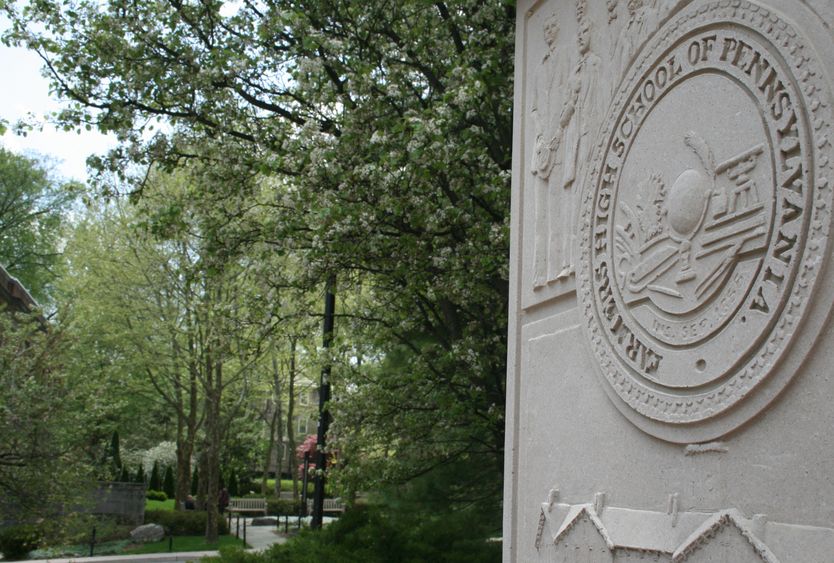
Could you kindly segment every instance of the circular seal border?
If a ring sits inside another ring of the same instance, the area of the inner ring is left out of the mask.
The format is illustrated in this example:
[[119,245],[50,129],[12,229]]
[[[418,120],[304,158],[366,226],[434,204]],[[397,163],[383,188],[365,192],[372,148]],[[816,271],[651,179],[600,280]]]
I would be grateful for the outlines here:
[[[703,441],[720,437],[753,417],[788,385],[810,346],[792,346],[799,329],[810,315],[807,308],[820,287],[830,232],[834,165],[831,156],[831,104],[827,85],[813,51],[785,19],[771,10],[745,0],[715,0],[690,5],[664,25],[644,49],[619,87],[604,127],[600,132],[591,165],[592,172],[583,185],[579,238],[581,265],[578,272],[578,293],[588,340],[609,396],[625,416],[643,430],[659,438],[680,443]],[[766,38],[781,54],[791,71],[803,104],[802,111],[810,127],[812,186],[810,217],[805,247],[800,249],[798,273],[787,295],[787,301],[776,323],[752,356],[725,383],[699,395],[673,395],[645,385],[623,372],[595,315],[592,281],[591,220],[601,165],[613,127],[628,100],[633,85],[658,56],[674,45],[680,36],[707,25],[721,23],[746,27]],[[812,328],[814,341],[818,335],[822,323],[818,317]],[[824,319],[832,304],[826,298]]]

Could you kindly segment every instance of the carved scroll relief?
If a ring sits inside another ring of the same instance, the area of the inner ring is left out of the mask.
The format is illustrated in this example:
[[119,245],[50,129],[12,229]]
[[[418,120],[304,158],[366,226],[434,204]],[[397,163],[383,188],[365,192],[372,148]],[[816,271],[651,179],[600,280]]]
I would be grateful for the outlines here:
[[[630,70],[615,99],[614,110],[604,129],[582,205],[580,294],[590,338],[608,393],[628,418],[647,432],[671,441],[694,442],[717,438],[754,415],[785,386],[793,374],[773,368],[790,350],[790,341],[806,312],[829,234],[832,167],[830,108],[826,103],[827,87],[811,51],[788,23],[752,2],[695,2],[663,27]],[[726,416],[741,407],[743,415]]]

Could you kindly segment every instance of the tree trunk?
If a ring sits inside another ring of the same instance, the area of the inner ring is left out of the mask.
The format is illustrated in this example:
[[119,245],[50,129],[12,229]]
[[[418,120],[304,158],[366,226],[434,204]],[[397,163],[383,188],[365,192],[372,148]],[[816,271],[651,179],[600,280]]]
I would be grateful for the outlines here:
[[294,459],[296,447],[294,423],[295,397],[295,376],[296,367],[295,363],[296,345],[296,339],[294,336],[290,338],[290,357],[288,379],[288,399],[287,422],[287,438],[289,454],[289,466],[293,487],[293,498],[296,502],[299,497],[298,477],[297,464]]
[[281,392],[281,383],[280,379],[281,373],[278,367],[277,359],[273,356],[272,360],[273,368],[273,387],[275,391],[275,396],[277,416],[276,423],[276,470],[274,490],[275,494],[280,498],[281,486],[281,470],[284,453],[283,436],[283,428],[281,424],[283,408]]
[[176,472],[175,495],[175,510],[183,510],[184,502],[190,491],[191,467],[191,459],[192,449],[188,447],[184,440],[178,437],[176,455],[177,459]]
[[178,420],[177,450],[177,468],[175,494],[175,510],[182,510],[187,496],[190,495],[192,471],[191,460],[194,450],[198,425],[198,407],[199,403],[198,388],[198,379],[193,364],[189,366],[189,390],[188,394],[189,408],[188,415],[182,423]]
[[280,497],[281,487],[281,475],[282,463],[284,455],[283,434],[283,428],[281,424],[282,412],[282,407],[280,401],[277,406],[276,443],[276,452],[275,456],[276,462],[276,469],[274,491],[276,495]]
[[221,424],[220,415],[222,387],[222,366],[221,362],[212,363],[210,354],[207,363],[207,381],[211,383],[206,389],[206,416],[205,425],[207,441],[206,462],[206,476],[207,490],[206,501],[207,521],[205,538],[208,543],[216,543],[218,539],[218,530],[220,514],[218,505],[220,472]]
[[[200,425],[198,421],[199,398],[198,355],[194,331],[194,313],[191,306],[192,285],[187,281],[185,288],[185,324],[187,335],[187,356],[186,360],[188,372],[188,411],[186,417],[183,411],[184,407],[182,398],[178,399],[181,407],[178,417],[177,456],[177,469],[175,493],[175,510],[184,510],[185,499],[190,495],[192,472],[191,459],[194,452],[198,429]],[[187,256],[186,246],[182,242],[180,249],[183,256]],[[182,429],[179,422],[182,421]],[[178,385],[178,396],[180,394]]]
[[[265,455],[262,478],[261,488],[261,492],[265,497],[268,492],[268,486],[269,470],[272,462],[278,418],[278,405],[274,405],[271,407],[272,413],[269,423],[269,435]],[[280,482],[280,475],[276,475],[276,479]],[[276,473],[280,473],[278,470]]]

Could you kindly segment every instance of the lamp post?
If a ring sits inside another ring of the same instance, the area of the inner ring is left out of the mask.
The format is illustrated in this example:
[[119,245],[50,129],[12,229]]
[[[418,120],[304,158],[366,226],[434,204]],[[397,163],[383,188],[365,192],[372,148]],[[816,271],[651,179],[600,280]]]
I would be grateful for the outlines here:
[[335,310],[335,275],[330,275],[327,279],[325,291],[325,305],[323,325],[323,345],[325,353],[328,356],[322,368],[319,395],[319,419],[317,433],[316,464],[313,511],[311,521],[311,528],[320,529],[323,522],[323,513],[325,490],[325,478],[324,474],[326,466],[325,442],[330,420],[329,413],[325,408],[330,397],[330,380],[331,365],[329,355],[332,342]]

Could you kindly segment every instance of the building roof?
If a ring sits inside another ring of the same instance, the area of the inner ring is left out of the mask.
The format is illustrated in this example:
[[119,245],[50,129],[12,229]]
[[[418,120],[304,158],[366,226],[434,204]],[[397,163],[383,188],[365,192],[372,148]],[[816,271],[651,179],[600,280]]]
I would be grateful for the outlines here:
[[38,303],[31,295],[25,287],[2,266],[0,266],[0,301],[8,306],[11,310],[18,311],[30,311],[38,307]]

